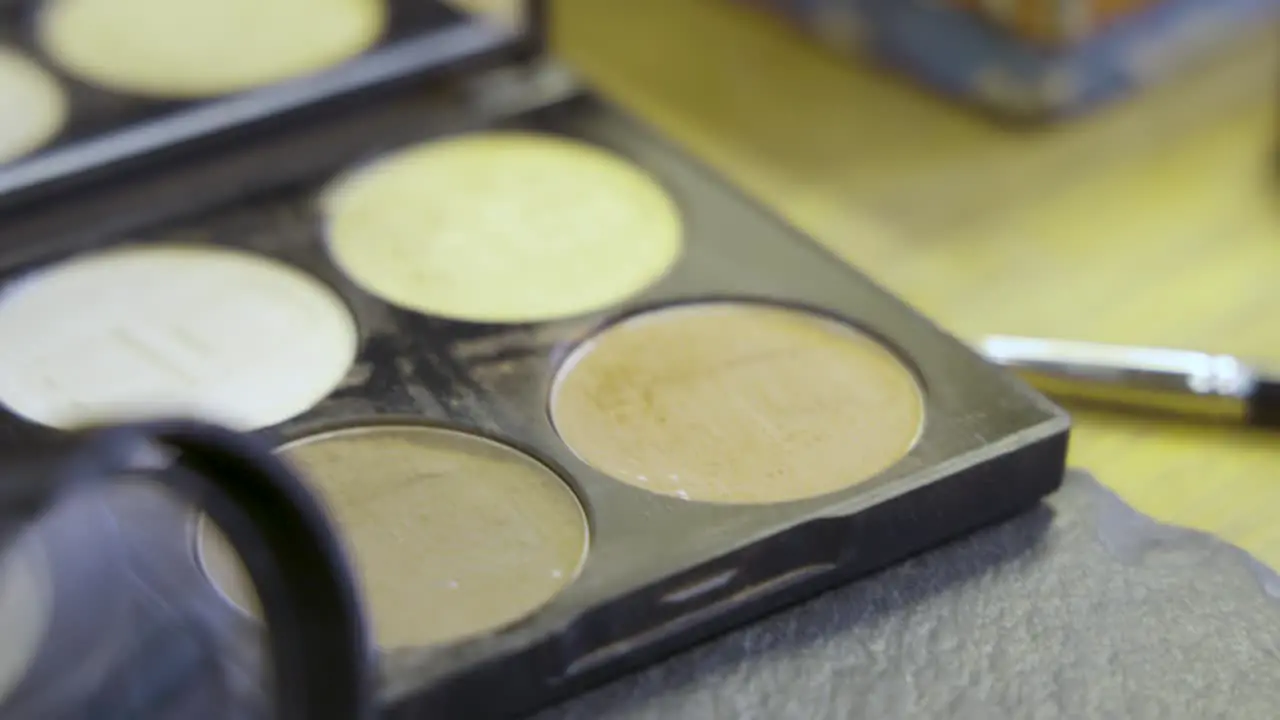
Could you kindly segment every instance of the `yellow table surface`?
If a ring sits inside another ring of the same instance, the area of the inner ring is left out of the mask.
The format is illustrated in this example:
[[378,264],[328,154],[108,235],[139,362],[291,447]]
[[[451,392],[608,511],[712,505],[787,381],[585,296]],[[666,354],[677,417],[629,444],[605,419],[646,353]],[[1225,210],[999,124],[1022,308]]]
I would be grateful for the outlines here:
[[[1082,121],[1050,130],[1012,130],[930,96],[899,79],[853,64],[813,45],[771,19],[717,0],[559,0],[556,37],[558,51],[607,95],[654,123],[748,191],[960,337],[974,339],[988,333],[1025,334],[1122,343],[1163,345],[1234,353],[1280,364],[1280,185],[1270,182],[1273,112],[1280,108],[1280,63],[1268,41],[1241,42],[1233,52],[1195,74]],[[1280,436],[1231,427],[1208,427],[1077,412],[1071,462],[1090,470],[1137,507],[1160,519],[1217,533],[1280,568]]]

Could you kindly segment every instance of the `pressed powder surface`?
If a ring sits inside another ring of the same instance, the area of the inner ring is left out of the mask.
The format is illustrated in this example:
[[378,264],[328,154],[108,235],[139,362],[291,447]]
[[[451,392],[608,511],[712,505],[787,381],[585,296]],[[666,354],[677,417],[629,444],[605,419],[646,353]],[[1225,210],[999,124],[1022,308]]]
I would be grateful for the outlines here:
[[[351,429],[322,435],[288,447],[281,452],[307,477],[328,506],[351,551],[360,576],[378,643],[386,649],[451,641],[506,625],[542,607],[574,578],[585,555],[588,535],[585,516],[574,494],[558,476],[532,458],[500,444],[462,433],[419,426],[387,426]],[[230,556],[228,544],[210,523],[201,522],[199,550],[206,572],[231,601],[242,608],[256,608],[238,559]]]
[[44,145],[60,130],[66,119],[67,103],[63,90],[52,75],[23,55],[0,46],[0,163],[11,161],[29,153]]
[[41,556],[30,551],[16,550],[0,556],[0,651],[0,706],[21,681],[38,653],[41,641],[50,621],[53,601],[51,581]]
[[174,99],[214,96],[249,89],[322,70],[361,53],[379,39],[388,15],[383,0],[47,0],[38,20],[37,33],[42,49],[69,73],[89,83],[131,94]]
[[462,136],[410,148],[388,157],[334,184],[323,197],[332,258],[362,287],[396,305],[425,313],[480,322],[525,322],[575,315],[603,308],[646,288],[665,274],[681,252],[681,224],[675,204],[655,181],[626,160],[590,145],[551,136],[509,131]]
[[358,340],[355,324],[345,304],[329,287],[296,268],[261,256],[214,246],[180,245],[138,245],[82,256],[42,269],[0,288],[0,337],[21,339],[0,345],[0,401],[16,414],[45,425],[67,429],[93,422],[187,414],[245,430],[279,423],[312,407],[340,383],[355,356]]
[[914,444],[923,423],[923,397],[913,373],[877,341],[844,325],[804,312],[763,305],[718,303],[683,306],[650,312],[608,328],[575,351],[558,375],[551,402],[552,419],[561,437],[585,462],[624,482],[657,493],[698,501],[747,504],[796,500],[830,493],[869,479],[905,456]]

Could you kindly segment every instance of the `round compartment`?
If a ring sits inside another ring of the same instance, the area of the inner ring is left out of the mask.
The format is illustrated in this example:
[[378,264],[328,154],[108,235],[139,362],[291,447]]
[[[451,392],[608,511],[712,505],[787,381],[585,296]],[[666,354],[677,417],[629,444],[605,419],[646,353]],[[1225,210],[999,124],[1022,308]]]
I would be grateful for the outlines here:
[[806,499],[844,489],[872,478],[907,455],[921,431],[924,416],[922,391],[913,372],[877,340],[850,327],[814,313],[761,304],[722,302],[675,306],[638,315],[603,330],[576,349],[558,372],[550,400],[552,422],[563,440],[583,461],[618,480],[652,492],[697,501],[733,504],[761,504]]
[[43,557],[33,543],[16,543],[0,556],[0,638],[5,638],[0,644],[0,709],[4,706],[7,698],[24,678],[36,658],[52,617],[53,597],[52,581]]
[[[387,650],[453,641],[506,626],[542,608],[574,579],[585,557],[588,541],[587,518],[575,494],[558,475],[533,458],[505,445],[467,433],[417,425],[368,425],[319,434],[285,446],[281,452],[309,481],[325,502],[345,538],[360,577],[378,643]],[[210,580],[235,606],[257,617],[257,603],[242,566],[217,527],[202,517],[197,526],[197,555]]]
[[131,587],[120,531],[108,501],[111,491],[98,485],[65,493],[33,523],[20,529],[0,561],[0,681],[9,687],[0,694],[0,716],[20,718],[71,717],[102,689],[127,648],[140,632],[139,620],[131,614]]
[[41,48],[68,73],[84,81],[114,91],[165,99],[191,99],[221,95],[258,87],[316,72],[358,55],[376,43],[388,21],[384,0],[48,0],[38,18],[37,35]]
[[460,136],[419,145],[393,154],[335,182],[321,198],[332,259],[361,288],[395,305],[427,314],[477,322],[520,323],[574,316],[608,307],[651,286],[670,270],[680,254],[682,229],[677,207],[657,182],[627,160],[588,144],[553,136],[514,132],[494,132]]
[[22,54],[0,46],[0,106],[3,110],[3,119],[0,123],[0,163],[12,161],[30,153],[46,144],[60,131],[66,120],[68,109],[64,91],[53,76]]
[[0,401],[16,414],[49,427],[70,428],[100,422],[189,415],[245,430],[273,425],[300,414],[328,395],[342,380],[359,346],[356,326],[347,306],[329,286],[292,266],[254,254],[215,246],[183,245],[135,245],[80,256],[43,268],[0,289],[0,336],[19,339],[0,346]]

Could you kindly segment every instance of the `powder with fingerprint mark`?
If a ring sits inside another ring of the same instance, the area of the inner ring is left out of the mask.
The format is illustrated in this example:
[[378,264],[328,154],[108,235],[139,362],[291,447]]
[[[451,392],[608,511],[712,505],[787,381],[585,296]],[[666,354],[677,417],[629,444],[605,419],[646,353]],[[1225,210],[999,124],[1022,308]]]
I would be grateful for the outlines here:
[[354,358],[358,343],[357,327],[343,300],[328,286],[294,266],[256,254],[210,245],[131,245],[83,255],[36,270],[0,288],[0,336],[23,340],[0,344],[0,401],[8,410],[31,421],[58,428],[76,428],[92,423],[186,415],[246,430],[272,425],[296,416],[326,397],[343,379]]
[[850,327],[808,313],[759,304],[717,303],[681,306],[641,315],[606,329],[579,347],[559,372],[551,400],[552,417],[559,435],[583,460],[618,480],[653,492],[696,501],[749,504],[805,499],[847,488],[875,476],[905,456],[917,440],[923,421],[923,398],[913,372],[880,343]]

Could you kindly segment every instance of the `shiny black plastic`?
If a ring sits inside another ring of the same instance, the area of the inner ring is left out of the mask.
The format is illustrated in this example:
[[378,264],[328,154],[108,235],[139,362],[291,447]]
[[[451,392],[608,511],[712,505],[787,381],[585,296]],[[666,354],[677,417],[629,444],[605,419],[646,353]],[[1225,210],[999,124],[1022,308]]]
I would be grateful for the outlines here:
[[[44,464],[20,463],[4,467],[7,490],[0,493],[0,515],[8,528],[51,522],[61,504],[105,486],[149,480],[206,512],[220,527],[241,556],[263,605],[271,671],[261,680],[271,694],[258,708],[282,720],[367,720],[373,717],[372,646],[352,570],[321,504],[262,439],[195,422],[168,421],[100,429],[79,435]],[[123,649],[112,650],[90,686],[72,699],[60,688],[56,670],[31,673],[8,702],[0,701],[0,717],[27,715],[132,720],[181,716],[180,707],[221,681],[216,672],[221,644],[196,617],[198,610],[188,599],[202,596],[183,592],[159,599],[174,611],[134,620]],[[61,644],[61,657],[98,653],[112,630],[88,623],[75,630],[55,627],[46,635]],[[136,583],[140,576],[133,571],[94,574],[95,583],[81,584],[77,598],[54,597],[55,607],[74,603],[87,608],[122,593],[106,583]],[[74,536],[79,542],[56,545],[44,555],[54,564],[91,555],[117,539],[87,530]],[[73,620],[84,613],[54,613],[54,622]],[[165,588],[152,585],[145,589],[163,596]],[[121,568],[137,568],[128,557]],[[146,516],[132,518],[146,526]]]

